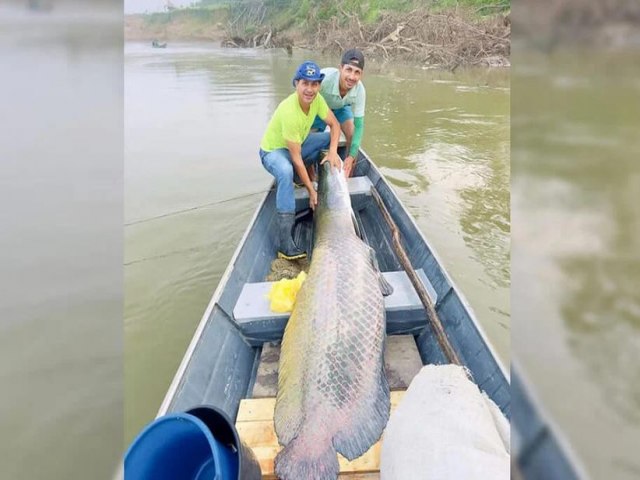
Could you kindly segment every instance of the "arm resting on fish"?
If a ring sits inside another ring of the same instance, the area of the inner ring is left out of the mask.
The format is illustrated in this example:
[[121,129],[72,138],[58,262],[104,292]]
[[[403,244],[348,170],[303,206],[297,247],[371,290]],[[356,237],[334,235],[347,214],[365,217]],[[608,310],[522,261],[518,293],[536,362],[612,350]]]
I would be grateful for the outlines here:
[[342,168],[342,161],[338,155],[337,150],[341,132],[341,128],[337,119],[331,110],[328,110],[327,118],[324,120],[330,128],[330,140],[329,151],[326,157],[321,163],[325,161],[329,161],[332,167],[341,170]]

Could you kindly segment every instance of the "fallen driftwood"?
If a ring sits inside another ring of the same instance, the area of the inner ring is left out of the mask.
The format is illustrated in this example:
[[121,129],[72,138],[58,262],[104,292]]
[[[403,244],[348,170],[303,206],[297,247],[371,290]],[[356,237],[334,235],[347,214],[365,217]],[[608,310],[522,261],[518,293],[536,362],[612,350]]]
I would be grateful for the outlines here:
[[[511,24],[508,15],[493,15],[489,17],[478,17],[476,11],[459,9],[446,13],[435,13],[422,9],[402,13],[398,12],[383,13],[377,21],[372,23],[363,23],[356,14],[345,11],[342,7],[338,7],[340,14],[329,19],[312,22],[316,29],[305,36],[306,43],[297,46],[334,54],[351,47],[357,47],[366,54],[386,60],[401,60],[447,68],[452,71],[463,65],[509,66]],[[265,17],[266,9],[258,6],[239,8],[239,12],[228,25],[228,34],[222,43],[222,47],[241,48],[285,48],[290,54],[294,43],[289,36],[279,35],[273,27],[265,26],[256,32],[255,23],[247,23],[251,17],[260,25]],[[240,31],[251,32],[240,35]]]
[[379,20],[373,24],[363,24],[357,16],[342,10],[343,16],[320,23],[316,34],[309,48],[335,53],[347,46],[356,46],[369,55],[381,57],[386,60],[397,59],[445,67],[453,70],[461,65],[481,65],[500,66],[509,65],[510,45],[510,23],[507,16],[499,15],[483,18],[461,10],[456,13],[436,14],[421,10],[404,13],[395,12],[383,14]]
[[268,48],[283,48],[290,54],[292,53],[293,41],[287,36],[277,36],[275,32],[271,29],[247,37],[235,36],[228,36],[222,40],[221,45],[222,47],[231,48],[255,48],[259,47]]

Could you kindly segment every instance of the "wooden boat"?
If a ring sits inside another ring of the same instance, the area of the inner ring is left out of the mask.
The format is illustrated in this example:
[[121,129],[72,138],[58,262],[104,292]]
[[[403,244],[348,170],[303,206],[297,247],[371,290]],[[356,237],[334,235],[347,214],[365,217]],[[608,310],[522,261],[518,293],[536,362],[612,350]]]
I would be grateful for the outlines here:
[[[537,478],[570,480],[581,476],[576,462],[554,428],[543,416],[515,369],[511,371],[512,385],[508,381],[507,372],[496,355],[468,304],[443,267],[436,254],[394,192],[367,155],[361,150],[354,176],[349,181],[352,203],[358,223],[368,242],[376,251],[381,270],[395,288],[394,295],[385,299],[387,314],[387,332],[389,336],[409,336],[419,356],[420,365],[448,363],[437,341],[424,309],[416,295],[392,247],[391,235],[381,219],[381,209],[372,199],[372,188],[378,193],[399,229],[401,239],[413,267],[429,293],[452,346],[463,364],[468,368],[477,384],[499,407],[509,420],[514,404],[518,415],[512,423],[513,458],[521,478],[530,479]],[[247,412],[241,410],[241,403],[252,397],[256,385],[263,347],[281,340],[288,315],[271,313],[265,296],[270,284],[264,281],[276,252],[275,191],[272,187],[260,203],[205,312],[158,412],[158,416],[204,404],[214,405],[222,409],[236,422],[247,418]],[[311,252],[314,224],[308,217],[297,224],[295,234],[297,242]],[[309,205],[306,189],[296,190],[296,206],[299,211]],[[261,408],[267,409],[260,421],[272,419],[272,403],[250,409],[249,417]],[[368,478],[375,478],[376,457],[363,468]],[[270,455],[275,455],[277,445],[271,432]],[[392,402],[398,400],[396,392],[392,392]],[[351,471],[362,474],[357,465]]]

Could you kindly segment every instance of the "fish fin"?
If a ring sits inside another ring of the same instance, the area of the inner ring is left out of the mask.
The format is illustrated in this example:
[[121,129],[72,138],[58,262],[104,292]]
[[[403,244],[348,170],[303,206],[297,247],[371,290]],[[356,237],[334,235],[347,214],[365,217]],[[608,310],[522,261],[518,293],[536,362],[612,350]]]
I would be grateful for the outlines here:
[[[297,318],[295,310],[287,324],[281,347],[278,376],[278,387],[274,417],[274,427],[279,441],[282,445],[286,445],[296,436],[303,418],[302,397],[302,387],[305,364],[299,360],[303,356],[301,351],[306,343],[300,340],[305,331]],[[301,301],[304,294],[302,290],[298,294]]]
[[338,477],[339,471],[339,465],[337,457],[337,453],[330,441],[317,441],[311,442],[299,437],[295,437],[292,441],[281,450],[275,458],[274,464],[277,477],[281,480],[334,480]]
[[356,217],[355,213],[353,209],[351,209],[351,217],[356,235],[363,241],[367,244],[368,244],[367,240],[362,229],[361,229]]
[[285,445],[291,442],[298,432],[303,419],[302,414],[303,412],[301,399],[299,394],[303,387],[301,383],[295,383],[291,382],[286,389],[278,387],[278,391],[274,416],[274,426],[277,437],[280,444]]
[[368,399],[365,404],[356,409],[357,414],[349,420],[347,427],[334,436],[334,445],[337,451],[350,461],[361,456],[379,440],[389,419],[390,411],[390,392],[383,366],[379,380],[376,384],[376,392],[372,395],[363,392],[363,398]]
[[379,271],[379,283],[381,291],[383,296],[387,296],[391,295],[394,291],[393,287]]
[[378,278],[378,282],[383,296],[388,296],[392,294],[394,290],[393,286],[391,285],[381,273],[377,259],[375,250],[372,248],[370,248],[370,259],[373,267],[377,274]]

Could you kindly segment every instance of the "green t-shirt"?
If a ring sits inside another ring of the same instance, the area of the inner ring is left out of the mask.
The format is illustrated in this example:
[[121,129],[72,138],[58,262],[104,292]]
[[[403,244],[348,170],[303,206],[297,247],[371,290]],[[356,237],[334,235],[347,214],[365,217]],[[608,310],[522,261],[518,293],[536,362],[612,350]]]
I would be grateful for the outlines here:
[[329,109],[325,100],[319,93],[310,105],[309,113],[305,114],[300,106],[297,93],[295,92],[280,103],[273,115],[261,140],[260,147],[264,151],[269,152],[281,148],[287,148],[287,141],[302,144],[308,135],[317,114],[321,119],[326,120]]

